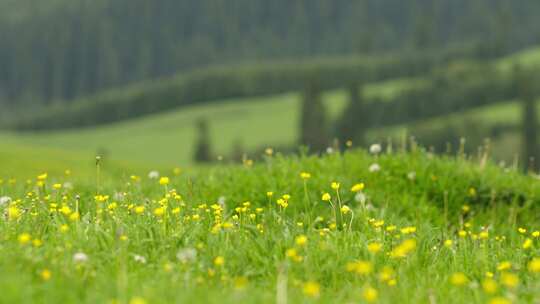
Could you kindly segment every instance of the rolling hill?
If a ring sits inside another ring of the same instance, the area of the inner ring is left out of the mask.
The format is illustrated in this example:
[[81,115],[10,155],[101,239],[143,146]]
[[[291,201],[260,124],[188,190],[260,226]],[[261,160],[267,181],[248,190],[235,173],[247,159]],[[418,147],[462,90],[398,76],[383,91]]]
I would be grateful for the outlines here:
[[[209,118],[212,145],[216,155],[227,155],[234,149],[234,145],[238,143],[247,151],[268,146],[287,146],[296,143],[298,123],[298,109],[300,98],[299,93],[287,93],[267,97],[227,99],[208,104],[188,106],[181,109],[163,114],[151,115],[118,123],[94,127],[61,131],[33,132],[0,132],[0,139],[4,148],[0,157],[0,165],[4,166],[3,173],[13,164],[13,159],[29,150],[27,159],[39,159],[39,155],[53,155],[52,159],[58,159],[62,167],[69,165],[71,156],[77,164],[82,160],[90,162],[96,154],[104,154],[113,162],[121,160],[148,169],[158,166],[184,166],[190,164],[195,140],[194,122],[201,117]],[[440,129],[451,124],[458,125],[466,120],[473,120],[489,126],[503,121],[506,125],[517,126],[519,122],[519,107],[514,101],[503,103],[408,124],[370,131],[367,136],[374,141],[391,137],[398,138],[406,129],[411,130],[430,128]],[[363,93],[370,97],[391,98],[411,86],[416,86],[422,82],[422,78],[403,78],[368,85]],[[540,49],[533,48],[501,59],[499,65],[501,69],[508,69],[515,61],[531,66],[540,63]],[[331,119],[337,119],[347,103],[347,94],[341,90],[326,92],[324,99]],[[519,143],[519,135],[511,127],[499,138],[502,142],[498,151],[507,150],[514,144]],[[500,152],[498,157],[509,159],[509,152]],[[21,165],[32,167],[31,163],[21,161]],[[496,139],[493,144],[498,146]]]

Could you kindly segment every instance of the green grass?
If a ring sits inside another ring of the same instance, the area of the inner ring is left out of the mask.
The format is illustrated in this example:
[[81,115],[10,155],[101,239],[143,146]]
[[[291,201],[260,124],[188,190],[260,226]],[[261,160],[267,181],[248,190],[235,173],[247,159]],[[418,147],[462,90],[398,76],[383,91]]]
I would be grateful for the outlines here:
[[[207,117],[210,123],[212,146],[216,155],[229,155],[234,148],[235,143],[240,142],[245,150],[249,151],[266,146],[286,146],[295,145],[297,137],[300,95],[293,93],[266,97],[230,99],[197,106],[189,106],[169,113],[153,115],[118,123],[96,127],[61,131],[33,133],[14,133],[0,132],[0,139],[8,148],[0,152],[0,162],[7,173],[22,172],[16,168],[23,164],[30,167],[35,166],[27,161],[12,161],[17,153],[27,153],[32,154],[44,148],[43,157],[20,158],[35,161],[47,159],[46,155],[51,152],[52,158],[63,159],[92,160],[95,155],[105,153],[110,162],[126,162],[143,168],[190,165],[196,136],[194,126],[198,117]],[[515,122],[519,114],[518,107],[509,103],[505,105],[496,105],[485,108],[472,110],[468,114],[458,113],[422,122],[423,126],[446,124],[450,121],[456,121],[471,117],[477,118],[491,125],[501,122]],[[425,85],[423,78],[403,78],[367,85],[364,89],[364,94],[369,98],[391,99],[402,91]],[[348,102],[346,91],[339,90],[325,93],[325,101],[331,121],[335,121]],[[516,61],[532,66],[540,61],[540,50],[532,48],[497,61],[502,70],[508,68]],[[393,128],[373,131],[372,140],[379,140],[393,134],[401,134],[405,126],[398,126]],[[509,147],[508,142],[516,144],[516,135],[508,135],[501,146]],[[502,158],[508,158],[509,152],[500,153]],[[72,166],[68,163],[59,167]]]
[[[164,114],[154,115],[143,118],[105,126],[67,131],[35,133],[3,133],[0,138],[3,142],[28,146],[47,147],[84,154],[92,158],[96,153],[105,151],[110,159],[131,161],[156,165],[184,165],[190,163],[193,152],[193,147],[196,141],[195,126],[197,119],[203,117],[208,119],[211,131],[212,147],[216,154],[229,154],[233,149],[234,143],[239,140],[247,150],[275,145],[292,145],[297,141],[300,98],[297,94],[286,94],[269,97],[228,100],[199,106],[186,107],[180,110]],[[339,91],[325,94],[326,105],[332,119],[336,118],[346,104],[346,95]]]
[[[371,157],[361,150],[318,157],[269,157],[251,166],[213,166],[188,175],[171,176],[167,186],[143,176],[140,181],[131,180],[129,168],[117,178],[95,183],[74,175],[49,174],[43,186],[38,184],[34,175],[31,182],[2,183],[0,196],[9,196],[13,201],[0,207],[7,215],[0,218],[0,281],[2,285],[2,301],[8,303],[275,303],[279,294],[290,303],[366,303],[364,292],[370,288],[377,292],[376,303],[486,303],[499,296],[517,303],[534,303],[540,299],[540,274],[527,269],[534,257],[540,257],[540,240],[531,234],[538,229],[540,189],[537,179],[491,165],[481,166],[476,159],[434,157],[420,150]],[[359,182],[365,183],[366,202],[357,201],[350,187]],[[351,211],[335,215],[329,202],[320,199],[327,191],[334,205],[347,205]],[[492,273],[497,288],[492,294],[483,289],[487,273]],[[395,256],[406,239],[414,244],[402,257]],[[286,209],[279,208],[276,202],[284,194],[291,195]],[[453,284],[452,276],[458,272],[467,277],[462,285]],[[52,184],[70,182],[74,188],[53,189]],[[380,252],[369,252],[368,243],[381,245]],[[381,171],[370,172],[369,167],[374,163],[380,164]],[[95,192],[110,197],[99,202],[94,198]],[[311,178],[302,180],[300,172],[310,172]],[[497,267],[506,260],[510,268],[502,270]],[[331,189],[331,182],[340,182],[339,190]],[[76,253],[83,253],[88,259],[75,259]],[[523,249],[526,239],[531,239],[531,246]],[[401,231],[406,227],[414,227],[416,232]],[[216,257],[223,257],[223,264],[216,264]],[[189,258],[186,250],[197,253]],[[389,277],[380,279],[383,272]],[[79,211],[79,219],[72,214]]]
[[[510,101],[501,103],[477,108],[440,117],[417,121],[406,125],[400,125],[368,131],[367,137],[373,142],[388,138],[392,138],[398,141],[405,133],[409,136],[416,136],[421,143],[425,144],[415,131],[421,130],[435,132],[435,130],[454,129],[459,129],[457,136],[470,139],[472,133],[478,130],[471,130],[467,127],[472,122],[477,126],[481,126],[485,129],[480,130],[482,138],[476,138],[477,142],[469,142],[470,148],[474,149],[483,144],[483,139],[491,137],[488,130],[500,126],[505,126],[506,130],[503,131],[494,138],[490,138],[491,142],[491,156],[496,160],[510,162],[516,157],[520,157],[521,141],[521,126],[522,106],[520,102],[516,101]],[[456,150],[459,138],[448,138],[452,143]],[[537,115],[540,116],[540,108],[537,108]],[[475,137],[479,135],[475,133]]]
[[498,65],[501,69],[510,71],[516,63],[526,68],[538,67],[540,64],[540,47],[532,47],[516,53],[506,57],[498,61]]

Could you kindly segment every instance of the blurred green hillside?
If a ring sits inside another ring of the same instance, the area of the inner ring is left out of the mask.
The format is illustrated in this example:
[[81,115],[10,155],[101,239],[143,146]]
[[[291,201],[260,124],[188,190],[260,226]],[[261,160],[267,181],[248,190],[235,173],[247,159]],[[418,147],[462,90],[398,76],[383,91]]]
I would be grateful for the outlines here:
[[[18,164],[12,162],[17,154],[19,159],[30,159],[34,161],[58,159],[62,168],[81,162],[90,163],[96,154],[104,155],[113,161],[128,162],[132,165],[139,164],[141,168],[184,166],[191,164],[196,136],[194,126],[196,119],[207,118],[210,125],[212,147],[216,155],[228,156],[238,144],[247,152],[266,147],[283,147],[294,146],[298,138],[300,93],[286,93],[267,97],[226,99],[207,104],[188,106],[172,112],[147,116],[118,123],[101,126],[70,130],[32,133],[0,132],[0,139],[5,147],[0,158],[0,164],[5,168],[16,166],[33,167],[33,162],[22,161]],[[519,143],[520,108],[516,102],[509,100],[501,103],[415,122],[408,124],[370,130],[368,134],[369,141],[386,141],[387,137],[398,141],[403,135],[425,134],[419,140],[446,129],[456,130],[456,136],[478,136],[468,123],[485,128],[477,131],[488,136],[495,125],[503,126],[493,137],[493,153],[499,159],[510,160],[516,153],[516,147]],[[365,98],[392,99],[408,89],[421,86],[425,81],[422,77],[396,79],[367,85],[364,89]],[[499,69],[506,70],[516,62],[529,66],[540,64],[540,49],[532,48],[496,61]],[[344,89],[326,92],[323,97],[330,119],[334,121],[339,118],[348,101],[348,97]],[[453,145],[457,145],[455,137]]]

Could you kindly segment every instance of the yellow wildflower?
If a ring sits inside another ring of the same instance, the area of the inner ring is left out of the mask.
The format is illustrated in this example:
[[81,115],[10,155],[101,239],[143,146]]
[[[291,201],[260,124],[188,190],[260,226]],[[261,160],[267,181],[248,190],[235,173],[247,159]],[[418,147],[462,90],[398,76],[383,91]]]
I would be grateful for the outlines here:
[[135,213],[138,214],[143,214],[145,210],[145,206],[141,205],[137,206],[134,209]]
[[401,258],[405,257],[410,253],[416,248],[416,241],[412,239],[408,239],[404,241],[401,244],[394,248],[390,254],[391,257],[396,258]]
[[379,274],[379,280],[383,282],[387,282],[393,279],[395,274],[393,269],[385,265]]
[[485,230],[483,232],[482,230],[479,234],[479,238],[482,239],[487,239],[489,236],[489,232]]
[[309,282],[304,283],[302,290],[304,294],[305,295],[312,298],[318,298],[320,294],[320,286],[317,282],[311,281],[307,281]]
[[68,231],[69,231],[69,226],[65,224],[62,224],[60,227],[60,232],[65,233]]
[[169,183],[169,178],[167,177],[161,177],[159,180],[159,184],[162,185],[168,185]]
[[509,261],[503,261],[498,264],[497,269],[499,271],[504,271],[509,269],[513,266],[512,265]]
[[80,214],[78,212],[74,212],[69,215],[69,219],[72,221],[78,221],[80,218]]
[[456,272],[451,275],[450,280],[451,283],[456,286],[461,286],[467,284],[468,280],[467,276],[465,274],[460,272]]
[[140,297],[134,297],[130,299],[129,304],[145,304],[147,303],[145,299]]
[[28,243],[31,239],[31,237],[29,233],[23,233],[19,235],[18,239],[19,243],[23,245]]
[[225,261],[224,257],[220,256],[217,256],[214,260],[214,265],[219,266],[223,266],[225,262]]
[[540,273],[540,258],[534,258],[529,262],[528,266],[528,270],[531,272],[536,273]]
[[533,243],[533,241],[529,238],[527,238],[524,242],[522,246],[523,249],[530,249],[532,247]]
[[351,188],[351,192],[359,192],[363,190],[365,186],[364,183],[358,183],[354,185]]
[[157,207],[159,208],[155,208],[153,212],[155,216],[160,217],[164,215],[165,213],[165,207]]
[[237,290],[242,290],[246,288],[248,284],[248,280],[246,277],[240,276],[242,277],[236,277],[233,282],[234,284],[234,288]]
[[343,214],[346,214],[350,212],[351,211],[350,207],[346,206],[348,205],[343,205],[340,210]]
[[301,172],[300,175],[301,178],[305,180],[309,179],[310,177],[311,179],[311,174],[306,172]]
[[374,254],[379,252],[382,248],[382,244],[380,243],[375,242],[367,245],[367,248],[369,252]]
[[330,201],[331,199],[331,195],[328,193],[324,193],[321,198],[323,202],[324,201]]
[[363,289],[362,296],[365,301],[369,303],[375,302],[377,300],[378,296],[378,292],[375,288],[368,286]]
[[296,245],[300,246],[304,246],[306,245],[308,240],[307,236],[303,235],[300,235],[296,237],[295,241]]
[[10,220],[14,220],[18,219],[21,215],[21,212],[19,208],[15,206],[10,206],[8,209],[8,217]]
[[515,288],[519,283],[519,279],[517,275],[511,273],[505,272],[501,274],[501,283],[506,286],[510,288]]
[[511,301],[506,298],[502,297],[494,297],[496,298],[492,298],[488,303],[489,304],[511,304]]
[[346,270],[349,272],[355,272],[362,275],[366,275],[370,274],[373,270],[373,266],[371,262],[367,261],[365,261],[359,260],[361,261],[356,261],[348,263],[346,266]]
[[402,234],[406,234],[404,235],[415,233],[416,231],[416,227],[412,226],[408,226],[410,227],[405,227],[400,230]]
[[49,279],[53,276],[52,275],[51,271],[47,269],[43,269],[40,273],[40,277],[45,281],[51,280]]
[[485,293],[486,292],[488,294],[493,294],[497,292],[498,288],[497,282],[494,280],[490,278],[487,278],[482,281],[482,287]]
[[272,156],[274,152],[273,148],[268,147],[268,148],[265,149],[265,154],[268,156]]

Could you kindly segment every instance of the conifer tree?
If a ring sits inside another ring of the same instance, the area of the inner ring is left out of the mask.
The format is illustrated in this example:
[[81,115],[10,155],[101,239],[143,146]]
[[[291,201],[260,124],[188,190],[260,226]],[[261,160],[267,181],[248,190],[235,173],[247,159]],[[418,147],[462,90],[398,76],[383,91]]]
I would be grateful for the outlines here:
[[366,113],[365,112],[364,101],[363,101],[361,88],[357,83],[353,83],[348,86],[349,98],[349,102],[346,108],[337,124],[337,132],[336,136],[340,139],[342,143],[348,140],[352,140],[361,145],[364,141],[364,130],[366,127],[365,117]]
[[322,151],[328,146],[329,142],[326,117],[326,111],[321,99],[320,87],[316,81],[312,81],[307,86],[304,92],[301,104],[300,121],[300,144],[307,146],[313,151],[318,152]]
[[212,156],[208,124],[207,119],[202,118],[197,121],[197,141],[194,156],[194,160],[197,162],[209,162],[212,160]]
[[532,76],[528,73],[524,72],[517,68],[516,71],[516,78],[518,93],[518,95],[522,103],[522,151],[525,169],[531,171],[537,171],[539,168],[539,164],[540,158],[537,139],[538,135],[537,129],[538,125],[536,101],[536,96],[534,93]]

